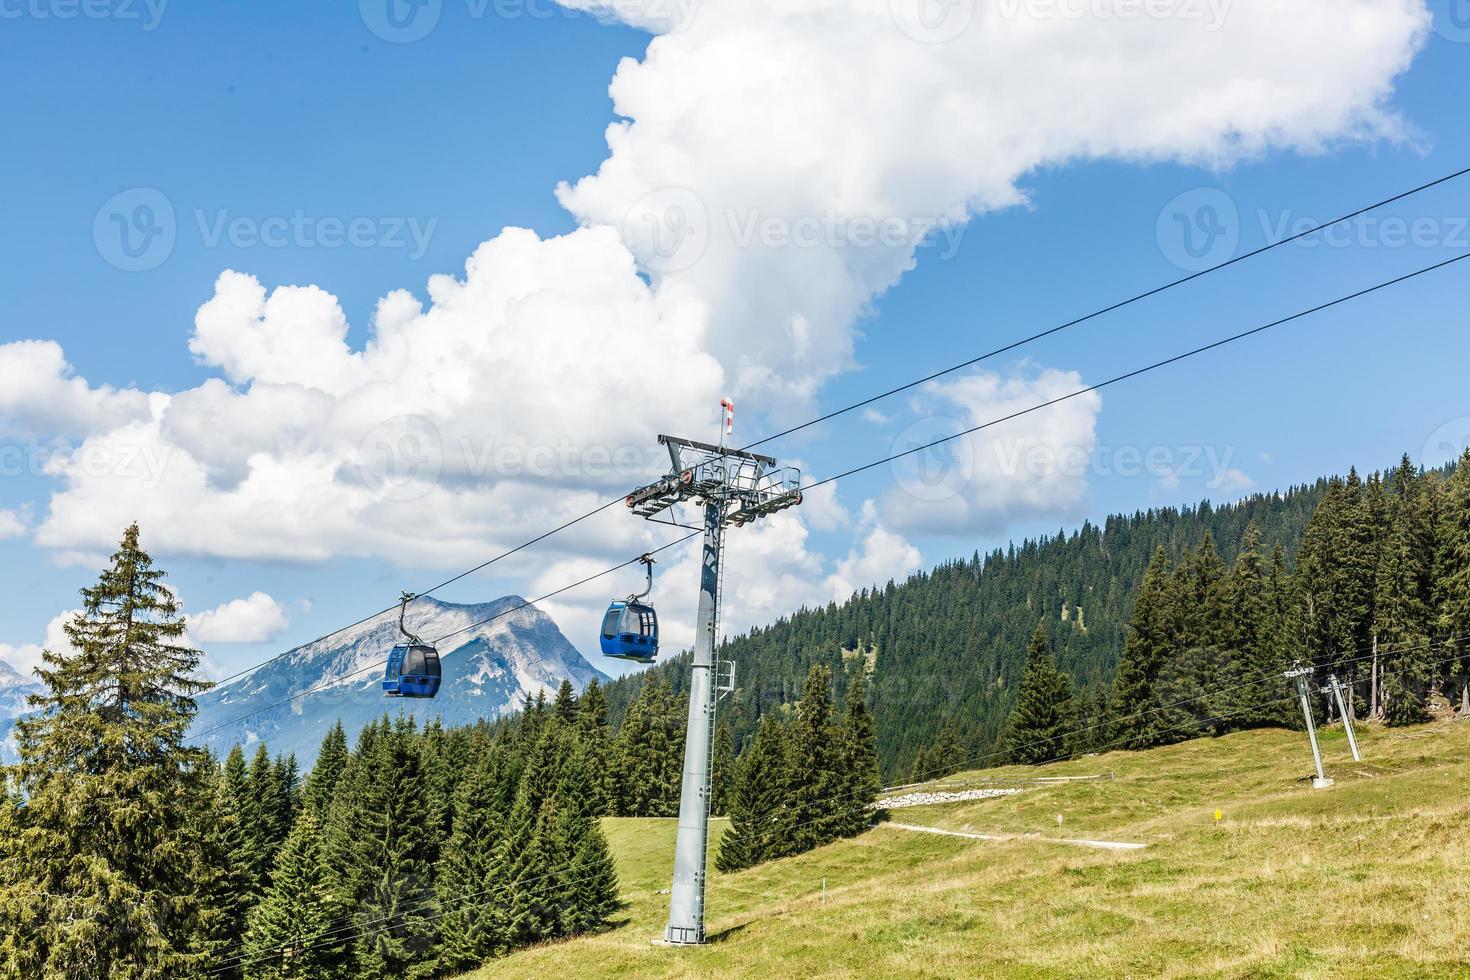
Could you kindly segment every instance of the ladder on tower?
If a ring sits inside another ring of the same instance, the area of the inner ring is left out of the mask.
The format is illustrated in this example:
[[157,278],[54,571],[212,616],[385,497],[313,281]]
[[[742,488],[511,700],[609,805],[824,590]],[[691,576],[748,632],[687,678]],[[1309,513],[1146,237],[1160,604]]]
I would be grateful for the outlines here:
[[[712,649],[716,655],[713,664],[714,674],[712,678],[716,701],[722,696],[733,691],[735,678],[735,662],[718,659],[721,640],[721,617],[723,606],[723,594],[725,570],[725,563],[721,562],[718,568],[715,595],[714,614],[712,618]],[[711,713],[711,746],[713,739],[714,717]]]

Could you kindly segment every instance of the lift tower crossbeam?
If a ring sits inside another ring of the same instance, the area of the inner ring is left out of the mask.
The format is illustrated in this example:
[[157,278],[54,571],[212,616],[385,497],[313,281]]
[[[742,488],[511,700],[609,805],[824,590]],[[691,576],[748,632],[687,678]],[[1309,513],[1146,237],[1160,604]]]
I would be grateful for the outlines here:
[[[629,493],[626,504],[635,515],[651,519],[680,503],[701,502],[704,510],[703,556],[689,699],[689,710],[669,917],[663,940],[673,945],[693,945],[705,942],[704,910],[711,786],[710,773],[711,749],[717,703],[722,689],[733,685],[733,664],[725,665],[719,678],[714,654],[717,641],[723,535],[726,527],[737,527],[801,503],[800,471],[792,467],[780,468],[772,457],[660,434],[659,442],[667,448],[673,468],[665,478]],[[721,402],[727,413],[723,431],[728,435],[734,406],[727,401]]]

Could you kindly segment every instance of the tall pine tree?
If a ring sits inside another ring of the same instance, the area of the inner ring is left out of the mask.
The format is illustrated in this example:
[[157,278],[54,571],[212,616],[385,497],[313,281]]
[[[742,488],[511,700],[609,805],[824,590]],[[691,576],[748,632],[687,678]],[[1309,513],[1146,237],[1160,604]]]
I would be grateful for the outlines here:
[[270,876],[271,884],[258,905],[251,910],[243,960],[247,980],[316,980],[334,972],[342,942],[334,916],[336,907],[327,884],[327,872],[322,852],[321,829],[313,812],[308,809],[295,824],[278,852]]
[[731,824],[721,840],[716,862],[720,871],[733,872],[759,864],[777,850],[779,833],[777,822],[785,804],[784,790],[787,755],[784,728],[773,714],[762,719],[752,744],[739,756],[734,792],[729,810]]
[[1136,598],[1124,645],[1115,683],[1114,712],[1116,739],[1129,748],[1146,748],[1160,743],[1165,736],[1157,705],[1155,689],[1165,666],[1175,649],[1176,633],[1169,593],[1171,568],[1167,552],[1160,545],[1149,564]]
[[14,769],[28,805],[16,859],[5,862],[0,905],[24,933],[16,945],[25,951],[17,970],[23,976],[164,978],[181,976],[199,964],[201,956],[190,948],[201,916],[197,870],[201,845],[190,810],[199,795],[207,755],[184,745],[184,735],[196,711],[193,696],[209,686],[195,676],[201,655],[180,644],[185,628],[177,600],[140,544],[138,526],[132,525],[95,586],[82,590],[83,608],[64,628],[72,649],[45,652],[39,674],[45,690],[29,700],[34,713],[16,723],[20,764]]
[[1017,701],[1009,717],[1001,745],[1008,763],[1034,765],[1059,757],[1066,752],[1065,740],[1071,715],[1072,689],[1070,679],[1055,666],[1044,621],[1038,624],[1029,646]]

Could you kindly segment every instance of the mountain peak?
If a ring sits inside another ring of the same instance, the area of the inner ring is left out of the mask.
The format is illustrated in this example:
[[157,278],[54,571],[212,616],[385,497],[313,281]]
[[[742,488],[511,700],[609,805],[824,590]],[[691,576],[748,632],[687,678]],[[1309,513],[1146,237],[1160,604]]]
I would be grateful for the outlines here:
[[37,683],[33,677],[23,674],[6,661],[0,659],[0,686],[29,686]]
[[251,673],[201,695],[195,731],[226,725],[206,738],[207,744],[221,753],[237,742],[267,741],[273,751],[295,752],[303,765],[309,766],[327,729],[338,719],[351,731],[382,715],[385,709],[405,712],[424,722],[438,716],[448,725],[504,716],[541,691],[552,697],[564,679],[580,690],[593,679],[608,680],[568,642],[550,616],[520,596],[510,595],[480,603],[455,603],[428,596],[410,602],[405,619],[407,629],[439,648],[444,678],[438,697],[424,702],[385,698],[381,690],[382,668],[393,645],[401,641],[397,609],[387,611],[359,625],[305,645]]

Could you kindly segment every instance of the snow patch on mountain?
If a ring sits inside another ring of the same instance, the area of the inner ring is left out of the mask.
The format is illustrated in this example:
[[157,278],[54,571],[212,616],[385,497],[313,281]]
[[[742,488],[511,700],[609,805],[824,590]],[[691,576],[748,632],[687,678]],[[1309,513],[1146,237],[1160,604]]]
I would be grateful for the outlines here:
[[519,708],[525,698],[543,693],[550,697],[566,678],[580,691],[593,679],[607,681],[565,638],[550,617],[518,596],[508,596],[486,604],[456,604],[425,597],[410,604],[406,626],[418,636],[439,646],[444,677],[438,697],[430,701],[385,698],[381,691],[383,665],[392,646],[400,640],[396,610],[297,649],[257,671],[204,694],[193,730],[200,742],[223,754],[235,743],[267,742],[273,752],[295,752],[304,770],[314,759],[321,740],[334,721],[340,719],[351,734],[383,714],[408,713],[422,723],[439,716],[447,726],[501,717]]

